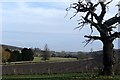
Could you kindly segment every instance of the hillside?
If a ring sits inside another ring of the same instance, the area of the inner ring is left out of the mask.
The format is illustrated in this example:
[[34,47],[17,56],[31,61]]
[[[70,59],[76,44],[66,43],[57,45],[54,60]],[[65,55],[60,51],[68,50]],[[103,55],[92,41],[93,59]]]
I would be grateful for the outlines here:
[[1,46],[6,49],[17,50],[22,50],[22,48],[20,47],[13,46],[9,45],[5,45],[3,44],[1,45],[0,46]]
[[[100,51],[93,51],[92,53],[90,52],[84,52],[80,51],[76,52],[64,52],[67,54],[75,54],[79,53],[88,54],[90,53],[95,55],[96,54],[102,54],[102,53],[101,49]],[[23,48],[15,46],[8,45],[2,44],[2,47],[6,49],[7,48],[13,50],[22,50]],[[120,54],[120,49],[114,49],[114,51],[118,54]],[[50,52],[54,53],[58,53],[60,52],[52,51]]]

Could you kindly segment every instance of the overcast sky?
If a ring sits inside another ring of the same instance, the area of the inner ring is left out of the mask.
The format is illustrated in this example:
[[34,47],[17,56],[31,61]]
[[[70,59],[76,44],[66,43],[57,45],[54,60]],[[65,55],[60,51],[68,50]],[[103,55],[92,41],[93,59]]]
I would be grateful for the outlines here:
[[[84,47],[85,43],[83,43],[85,40],[84,35],[90,34],[90,29],[87,27],[82,29],[81,31],[77,30],[72,30],[79,25],[77,25],[78,22],[76,21],[80,18],[77,16],[70,20],[70,18],[73,14],[73,11],[69,11],[67,17],[65,17],[66,13],[68,13],[64,10],[69,6],[71,2],[67,1],[55,1],[50,2],[50,0],[45,1],[41,1],[41,0],[35,2],[30,0],[18,2],[15,0],[11,1],[13,2],[9,2],[5,0],[5,1],[1,3],[2,5],[0,11],[1,14],[2,12],[2,44],[13,45],[13,46],[24,47],[37,47],[43,49],[46,43],[49,46],[50,50],[61,51],[90,51],[91,47],[94,50],[101,50],[102,48],[102,43],[99,41],[94,41],[91,45],[91,43]],[[116,5],[117,4],[119,0],[114,0],[109,6],[108,13],[107,13],[105,18],[106,20],[111,17],[115,15],[118,11],[118,9]],[[118,48],[118,44],[117,40],[113,43],[115,43],[115,48]],[[97,32],[95,30],[93,34],[97,34]]]

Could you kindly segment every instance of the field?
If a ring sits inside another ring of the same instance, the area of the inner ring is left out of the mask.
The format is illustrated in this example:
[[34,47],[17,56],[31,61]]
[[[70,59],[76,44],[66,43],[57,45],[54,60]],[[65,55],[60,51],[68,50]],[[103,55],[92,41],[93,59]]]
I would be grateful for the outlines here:
[[[33,63],[27,63],[11,65],[10,64],[6,65],[3,65],[2,67],[3,73],[2,80],[120,80],[120,75],[112,76],[113,77],[109,76],[105,76],[107,77],[101,76],[97,76],[96,71],[97,70],[98,72],[98,67],[99,67],[101,63],[98,64],[97,58],[96,60],[93,59],[77,60],[74,58],[66,58],[52,57],[49,61],[45,61],[47,62],[41,60],[41,58],[37,57],[35,57],[33,61]],[[119,72],[120,70],[118,69],[117,71]],[[119,64],[118,67],[119,69]]]
[[93,73],[65,73],[63,74],[48,74],[34,75],[8,75],[10,76],[6,75],[8,76],[3,76],[2,80],[91,80],[89,79],[94,80],[120,80],[120,76],[119,75],[111,77],[112,76],[105,76],[107,77],[103,76],[97,76],[97,74]]
[[2,63],[2,65],[19,65],[30,64],[44,62],[64,62],[77,61],[77,58],[67,58],[55,57],[51,57],[50,60],[45,61],[41,59],[43,58],[41,57],[34,57],[33,61],[24,61],[12,62]]
[[[74,58],[65,58],[55,57],[51,57],[49,61],[52,62],[61,62],[70,61],[74,61],[78,59]],[[40,60],[43,58],[39,57],[34,57],[33,63],[34,62],[43,62],[43,60]]]

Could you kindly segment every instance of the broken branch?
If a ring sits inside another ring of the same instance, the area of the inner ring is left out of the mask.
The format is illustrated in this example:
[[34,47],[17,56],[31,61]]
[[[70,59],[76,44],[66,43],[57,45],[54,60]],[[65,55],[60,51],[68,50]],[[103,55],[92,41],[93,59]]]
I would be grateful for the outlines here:
[[89,38],[95,40],[101,40],[101,37],[97,36],[89,36],[85,35],[84,37]]

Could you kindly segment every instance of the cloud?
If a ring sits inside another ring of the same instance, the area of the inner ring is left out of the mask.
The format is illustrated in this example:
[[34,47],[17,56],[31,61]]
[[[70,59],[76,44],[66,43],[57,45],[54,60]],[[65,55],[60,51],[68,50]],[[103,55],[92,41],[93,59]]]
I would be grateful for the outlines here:
[[78,0],[1,0],[0,2],[71,2],[76,1]]
[[[52,33],[67,33],[71,34],[76,33],[78,33],[73,30],[76,27],[78,22],[76,21],[77,19],[70,20],[69,17],[64,18],[66,14],[66,13],[65,9],[57,9],[53,7],[51,8],[47,8],[43,6],[40,6],[36,8],[37,7],[29,7],[29,4],[22,2],[18,2],[16,6],[17,6],[15,10],[15,8],[10,10],[3,10],[3,26],[4,26],[3,30],[6,31],[16,31],[21,32],[19,31],[24,32],[35,32]],[[63,4],[65,3],[59,3],[61,4],[59,5]],[[57,7],[56,3],[55,4]],[[52,4],[54,4],[53,2]],[[58,6],[60,7],[62,6]],[[35,6],[35,3],[34,4]]]

